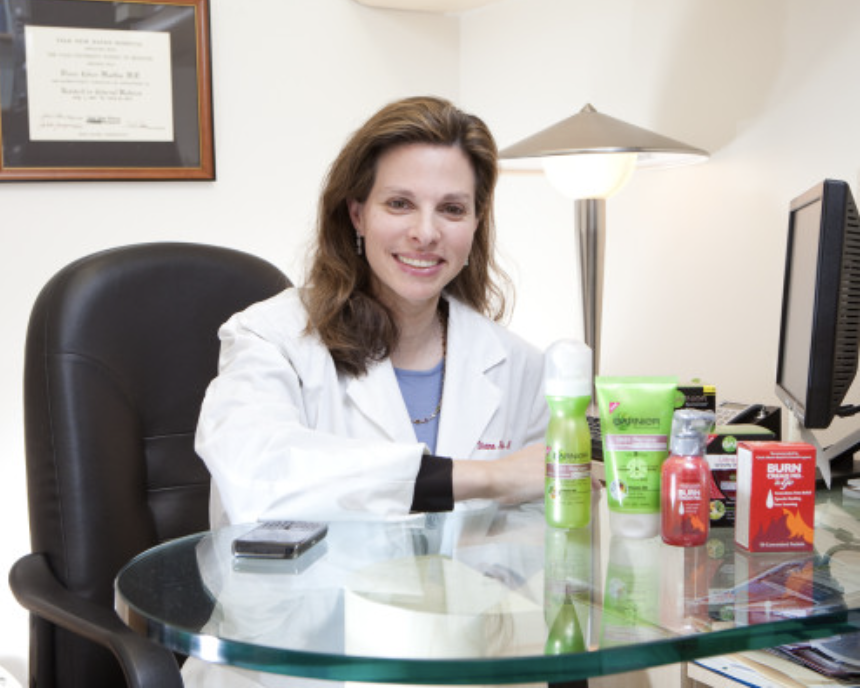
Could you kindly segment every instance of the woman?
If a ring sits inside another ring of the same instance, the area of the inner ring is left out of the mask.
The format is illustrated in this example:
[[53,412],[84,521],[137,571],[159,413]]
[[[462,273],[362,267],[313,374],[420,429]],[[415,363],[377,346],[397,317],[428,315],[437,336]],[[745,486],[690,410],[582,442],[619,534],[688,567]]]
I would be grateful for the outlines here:
[[233,317],[221,329],[220,373],[208,390],[198,427],[197,450],[213,474],[213,526],[272,518],[340,518],[351,513],[400,514],[451,509],[455,501],[485,497],[511,504],[543,496],[543,436],[548,416],[542,394],[542,354],[495,323],[504,312],[504,295],[494,281],[493,196],[497,173],[497,150],[485,123],[438,98],[410,98],[384,107],[353,135],[331,167],[320,200],[317,239],[307,287],[288,290]]

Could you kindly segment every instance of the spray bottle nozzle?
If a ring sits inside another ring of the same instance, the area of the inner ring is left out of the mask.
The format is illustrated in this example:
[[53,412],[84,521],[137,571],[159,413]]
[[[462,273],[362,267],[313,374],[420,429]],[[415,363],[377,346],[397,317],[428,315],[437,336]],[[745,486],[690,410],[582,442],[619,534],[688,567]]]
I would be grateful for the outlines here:
[[685,456],[704,456],[708,435],[713,428],[715,421],[715,415],[712,411],[688,409],[676,410],[673,417],[671,441],[671,452],[676,455]]

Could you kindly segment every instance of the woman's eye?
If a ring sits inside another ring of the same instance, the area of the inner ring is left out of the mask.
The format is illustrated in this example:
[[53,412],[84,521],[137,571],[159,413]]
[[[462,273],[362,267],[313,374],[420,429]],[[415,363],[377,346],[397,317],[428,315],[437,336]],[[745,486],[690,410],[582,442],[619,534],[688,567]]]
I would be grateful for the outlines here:
[[388,205],[391,209],[398,210],[405,210],[409,208],[409,204],[407,200],[401,199],[393,199],[388,201]]
[[463,216],[467,213],[465,207],[458,205],[454,204],[450,204],[443,207],[443,211],[446,215],[458,217]]

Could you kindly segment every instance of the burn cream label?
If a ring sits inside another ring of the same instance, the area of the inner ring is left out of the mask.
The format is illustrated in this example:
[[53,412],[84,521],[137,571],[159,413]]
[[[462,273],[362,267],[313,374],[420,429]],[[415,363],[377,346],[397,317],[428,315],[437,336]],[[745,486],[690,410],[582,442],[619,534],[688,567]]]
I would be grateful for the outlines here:
[[769,442],[743,442],[738,446],[737,461],[737,496],[735,540],[738,545],[752,552],[808,551],[813,550],[816,458],[814,445],[803,443]]

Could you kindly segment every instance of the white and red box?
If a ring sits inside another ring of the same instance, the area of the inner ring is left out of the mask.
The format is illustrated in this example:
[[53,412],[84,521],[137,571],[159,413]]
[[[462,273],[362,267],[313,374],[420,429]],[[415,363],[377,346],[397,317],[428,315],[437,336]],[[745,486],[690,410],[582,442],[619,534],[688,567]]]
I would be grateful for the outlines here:
[[737,457],[737,484],[735,532],[735,543],[751,552],[811,551],[813,547],[814,528],[816,460],[815,446],[798,442],[750,442],[739,443]]

